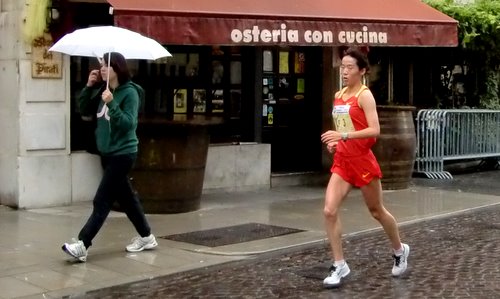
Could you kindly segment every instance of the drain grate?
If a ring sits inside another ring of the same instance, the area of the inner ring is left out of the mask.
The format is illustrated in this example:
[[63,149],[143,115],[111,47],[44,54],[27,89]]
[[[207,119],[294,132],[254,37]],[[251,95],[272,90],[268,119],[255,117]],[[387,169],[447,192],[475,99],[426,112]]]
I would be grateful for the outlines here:
[[305,231],[292,228],[255,223],[249,223],[245,224],[219,228],[192,232],[159,237],[166,239],[182,242],[211,247],[215,247],[252,241],[290,234]]

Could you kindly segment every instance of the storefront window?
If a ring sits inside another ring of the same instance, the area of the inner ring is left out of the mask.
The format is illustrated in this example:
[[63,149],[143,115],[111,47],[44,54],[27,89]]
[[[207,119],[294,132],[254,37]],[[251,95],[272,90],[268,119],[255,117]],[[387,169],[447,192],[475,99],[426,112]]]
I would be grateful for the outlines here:
[[[321,130],[321,119],[317,116],[321,114],[322,71],[321,67],[322,55],[320,49],[313,47],[276,47],[262,50],[262,113],[262,142],[271,144],[271,168],[273,172],[304,171],[317,170],[320,166],[320,155],[315,154],[321,151],[321,143],[317,140]],[[301,144],[300,148],[290,144],[291,139],[293,144]]]
[[377,104],[382,105],[388,101],[389,97],[389,79],[390,81],[389,72],[389,58],[384,52],[371,48],[368,57],[369,57],[370,69],[368,76],[366,76],[366,83],[370,89],[373,94]]
[[[145,91],[145,98],[140,107],[140,118],[155,118],[160,117],[171,118],[175,115],[183,115],[187,117],[202,116],[217,116],[225,119],[223,124],[213,128],[211,143],[243,141],[253,141],[253,127],[250,123],[254,116],[251,104],[242,104],[253,99],[252,90],[254,86],[252,82],[248,81],[246,87],[243,83],[243,71],[245,67],[239,47],[169,46],[169,50],[173,56],[168,58],[155,61],[137,60],[129,60],[128,64],[132,75],[132,80],[142,86]],[[82,57],[71,57],[72,127],[72,150],[79,150],[86,149],[95,150],[93,132],[94,121],[91,116],[80,116],[76,100],[87,80],[89,71],[94,68],[100,68],[97,59]],[[246,123],[242,123],[242,117]],[[254,52],[249,51],[250,55]]]
[[242,135],[251,135],[243,131],[240,121],[242,113],[252,113],[243,108],[242,102],[245,97],[243,85],[243,64],[239,47],[177,46],[167,47],[174,57],[152,62],[140,62],[138,66],[134,80],[143,86],[146,91],[146,101],[143,117],[172,117],[176,115],[186,115],[186,117],[214,116],[223,117],[226,122],[214,130],[212,142],[232,142],[240,139]]

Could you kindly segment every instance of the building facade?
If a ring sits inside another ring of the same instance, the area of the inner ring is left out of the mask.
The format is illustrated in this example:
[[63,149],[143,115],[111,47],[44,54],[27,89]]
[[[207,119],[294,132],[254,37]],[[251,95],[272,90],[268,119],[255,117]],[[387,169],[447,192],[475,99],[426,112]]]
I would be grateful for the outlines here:
[[[159,41],[173,54],[173,58],[157,62],[139,61],[131,62],[134,80],[144,86],[147,94],[141,115],[143,119],[160,118],[171,119],[222,118],[222,124],[210,127],[211,142],[206,169],[206,189],[239,189],[270,186],[270,174],[321,172],[327,168],[331,158],[322,148],[319,138],[322,131],[330,127],[331,98],[339,86],[339,61],[344,48],[351,45],[366,47],[377,58],[374,64],[392,65],[389,60],[396,48],[453,47],[457,42],[457,22],[417,0],[348,1],[317,0],[313,2],[267,1],[163,1],[147,0],[138,2],[126,0],[90,1],[53,1],[52,6],[58,10],[59,15],[49,34],[38,38],[32,43],[25,42],[22,32],[28,8],[34,1],[1,0],[0,47],[0,122],[3,133],[0,142],[0,204],[23,208],[53,206],[91,199],[100,175],[98,157],[88,153],[92,136],[88,134],[89,123],[79,115],[74,100],[85,81],[89,70],[97,65],[91,58],[71,57],[45,51],[57,38],[75,29],[96,25],[115,25],[136,31]],[[393,70],[383,74],[379,90],[373,83],[374,90],[383,98],[392,97],[399,92],[393,88]],[[400,92],[410,97],[412,75],[406,75],[406,89]]]

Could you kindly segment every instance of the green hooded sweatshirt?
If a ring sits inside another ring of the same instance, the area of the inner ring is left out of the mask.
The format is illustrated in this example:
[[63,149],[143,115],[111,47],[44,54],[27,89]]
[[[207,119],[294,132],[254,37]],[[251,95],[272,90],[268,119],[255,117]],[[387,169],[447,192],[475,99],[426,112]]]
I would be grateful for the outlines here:
[[136,153],[138,149],[138,139],[136,135],[136,131],[138,119],[138,112],[140,100],[144,94],[143,88],[131,81],[129,81],[118,86],[113,92],[113,100],[106,104],[102,101],[101,96],[103,90],[102,85],[96,88],[92,87],[85,87],[82,91],[78,99],[79,104],[82,115],[88,115],[91,113],[96,113],[96,110],[92,111],[97,105],[97,125],[95,133],[97,148],[102,156],[107,156]]

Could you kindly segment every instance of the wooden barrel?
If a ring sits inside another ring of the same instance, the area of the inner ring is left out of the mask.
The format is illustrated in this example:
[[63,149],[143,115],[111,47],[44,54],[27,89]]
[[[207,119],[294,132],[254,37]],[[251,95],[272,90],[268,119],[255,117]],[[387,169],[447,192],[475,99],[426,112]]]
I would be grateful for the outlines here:
[[175,125],[139,124],[138,133],[140,142],[138,156],[135,166],[131,173],[131,180],[143,205],[145,213],[162,214],[179,213],[193,211],[199,209],[203,185],[204,175],[209,142],[209,134],[206,126]]
[[411,106],[377,106],[377,110],[380,124],[380,135],[377,139],[377,142],[372,149],[380,165],[383,174],[382,183],[383,190],[395,190],[408,188],[410,183],[414,166],[416,150],[416,138],[413,114],[415,107]]

